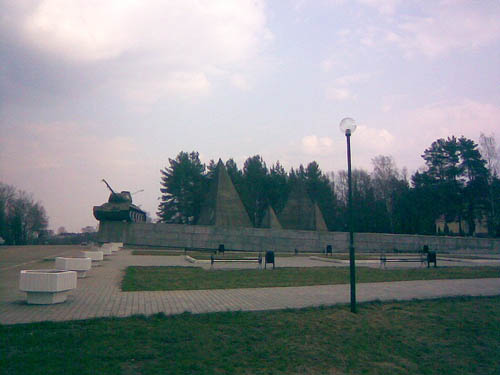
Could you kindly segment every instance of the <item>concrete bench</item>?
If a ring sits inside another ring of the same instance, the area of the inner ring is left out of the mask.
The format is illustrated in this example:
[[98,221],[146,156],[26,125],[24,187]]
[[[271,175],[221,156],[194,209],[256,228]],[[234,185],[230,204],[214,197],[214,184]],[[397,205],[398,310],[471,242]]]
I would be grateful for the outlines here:
[[77,273],[73,271],[53,270],[40,270],[20,270],[19,289],[27,293],[27,304],[54,304],[66,301],[68,291],[76,288],[77,284]]
[[55,257],[55,268],[58,270],[64,270],[73,271],[77,272],[77,277],[82,278],[86,277],[86,273],[91,269],[91,258],[87,257]]

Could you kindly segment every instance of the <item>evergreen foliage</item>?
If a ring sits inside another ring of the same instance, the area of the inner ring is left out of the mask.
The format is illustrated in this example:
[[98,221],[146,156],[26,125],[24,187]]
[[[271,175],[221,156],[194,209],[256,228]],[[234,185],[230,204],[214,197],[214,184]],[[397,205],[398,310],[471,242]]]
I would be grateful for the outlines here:
[[204,195],[207,191],[208,179],[205,173],[205,165],[200,162],[199,154],[194,151],[190,153],[184,152],[180,152],[175,159],[169,159],[169,166],[161,170],[161,202],[159,206],[157,214],[161,222],[188,224],[195,224],[199,216]]
[[421,172],[417,172],[413,177],[413,183],[422,200],[430,206],[424,209],[429,216],[435,219],[443,215],[447,222],[458,221],[462,232],[461,224],[463,219],[467,221],[469,229],[469,234],[474,233],[475,219],[481,219],[485,208],[488,188],[488,179],[489,173],[486,167],[486,162],[482,157],[477,144],[473,141],[464,137],[457,138],[453,136],[446,139],[439,139],[431,144],[429,148],[425,150],[423,156],[427,169]]
[[[361,232],[424,234],[436,234],[436,219],[444,216],[447,222],[458,221],[468,222],[469,232],[463,235],[473,234],[475,221],[487,214],[491,234],[500,235],[500,182],[497,172],[498,166],[494,138],[483,136],[481,152],[475,142],[464,137],[451,137],[436,140],[422,154],[425,165],[408,180],[406,169],[399,170],[392,156],[380,155],[372,159],[373,173],[360,169],[354,169],[352,175],[353,189],[354,231]],[[327,174],[323,173],[315,160],[305,167],[291,168],[288,174],[279,161],[269,167],[259,154],[246,159],[241,170],[233,159],[226,160],[226,169],[254,225],[259,227],[269,205],[278,215],[282,212],[293,186],[298,183],[304,184],[310,199],[320,208],[329,230],[344,231],[348,229],[347,172],[343,171]],[[214,174],[216,163],[212,160],[206,168],[200,161],[197,152],[182,152],[174,159],[169,159],[170,166],[162,171],[162,195],[158,213],[162,221],[191,224],[196,224],[202,201],[208,193],[208,185]],[[490,146],[485,152],[483,145]]]
[[277,214],[281,212],[285,206],[290,191],[289,182],[288,183],[289,178],[283,166],[282,166],[278,160],[270,169],[269,180],[269,185],[268,196],[270,204],[274,210]]
[[269,204],[268,192],[269,186],[269,173],[266,164],[260,155],[256,155],[249,158],[245,161],[243,169],[243,188],[241,192],[241,197],[243,202],[254,225],[254,226],[259,227],[264,216],[265,210]]

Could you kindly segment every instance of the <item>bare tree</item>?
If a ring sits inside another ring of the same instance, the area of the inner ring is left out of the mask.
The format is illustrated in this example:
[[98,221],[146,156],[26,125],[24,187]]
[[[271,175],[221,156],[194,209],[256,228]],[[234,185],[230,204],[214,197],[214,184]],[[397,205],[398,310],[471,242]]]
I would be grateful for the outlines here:
[[494,233],[498,222],[495,207],[495,195],[493,189],[494,183],[498,178],[500,170],[500,148],[497,149],[494,133],[487,137],[484,133],[481,133],[479,142],[480,146],[480,151],[483,157],[486,161],[486,167],[489,169],[488,184],[489,217],[489,232]]
[[14,187],[6,184],[0,183],[0,235],[4,240],[8,238],[8,234],[9,228],[7,217],[8,213],[13,201],[16,192]]
[[400,173],[392,156],[379,155],[372,159],[373,168],[372,179],[375,192],[377,198],[387,201],[390,196],[394,186],[394,183],[400,178]]
[[487,136],[482,132],[480,135],[480,142],[479,140],[481,154],[486,161],[486,165],[492,176],[498,176],[500,172],[500,148],[497,149],[496,142],[494,134]]

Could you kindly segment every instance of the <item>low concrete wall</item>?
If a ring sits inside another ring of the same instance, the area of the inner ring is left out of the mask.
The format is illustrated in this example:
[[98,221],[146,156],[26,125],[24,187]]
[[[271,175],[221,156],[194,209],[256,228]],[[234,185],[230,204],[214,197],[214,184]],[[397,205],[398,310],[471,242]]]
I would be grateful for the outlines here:
[[[254,251],[269,250],[292,252],[297,249],[301,252],[314,252],[323,251],[328,244],[332,245],[334,252],[348,252],[349,233],[343,232],[324,232],[251,228],[236,228],[232,229],[212,226],[200,226],[154,223],[102,222],[99,227],[98,240],[102,242],[122,242],[126,245],[139,246],[151,246],[201,248],[216,248],[223,243],[226,249]],[[356,233],[354,237],[356,252],[389,252],[396,251],[413,252],[421,250],[424,245],[428,245],[430,249],[445,252],[451,252],[462,251],[480,253],[500,253],[500,239],[463,237],[408,235],[369,233]]]

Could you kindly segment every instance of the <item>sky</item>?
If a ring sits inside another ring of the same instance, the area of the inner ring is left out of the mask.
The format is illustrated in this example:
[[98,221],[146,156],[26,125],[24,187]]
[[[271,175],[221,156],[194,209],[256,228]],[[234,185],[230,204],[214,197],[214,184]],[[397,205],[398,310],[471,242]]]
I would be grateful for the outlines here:
[[278,161],[288,169],[316,160],[324,172],[346,169],[346,141],[338,126],[343,117],[353,117],[358,126],[351,139],[353,168],[372,169],[371,160],[378,155],[391,155],[399,168],[406,167],[410,174],[423,166],[422,152],[436,139],[456,135],[478,140],[481,132],[491,136],[500,128],[500,6],[499,0],[400,1],[396,0],[211,0],[0,0],[0,181],[31,193],[46,209],[51,230],[63,226],[69,231],[78,232],[87,225],[96,226],[91,207],[107,202],[109,191],[101,181],[104,177],[115,190],[144,191],[134,195],[134,202],[155,217],[160,193],[160,170],[181,151],[198,151],[203,162],[233,158],[241,169],[247,157],[260,154],[269,166]]

